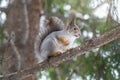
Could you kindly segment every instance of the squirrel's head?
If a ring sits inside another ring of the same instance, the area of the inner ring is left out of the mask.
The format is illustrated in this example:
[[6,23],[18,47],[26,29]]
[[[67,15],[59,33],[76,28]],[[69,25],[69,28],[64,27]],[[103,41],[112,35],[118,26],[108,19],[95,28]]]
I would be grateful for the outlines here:
[[67,25],[67,29],[70,34],[73,35],[78,38],[79,36],[80,38],[81,33],[80,29],[75,23],[75,14],[73,13],[71,14],[70,15],[69,20]]
[[74,37],[79,38],[81,34],[80,28],[75,24],[73,25],[69,25],[69,29],[68,27],[67,30],[70,34],[76,36]]

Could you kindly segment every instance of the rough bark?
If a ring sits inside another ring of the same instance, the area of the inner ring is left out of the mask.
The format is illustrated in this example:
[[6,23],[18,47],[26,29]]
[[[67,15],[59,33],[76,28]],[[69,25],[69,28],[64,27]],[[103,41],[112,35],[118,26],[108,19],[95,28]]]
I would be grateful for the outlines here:
[[[3,60],[2,64],[3,70],[2,69],[3,75],[10,73],[12,73],[18,71],[22,69],[27,69],[25,68],[31,67],[36,64],[36,61],[34,57],[34,48],[33,44],[34,44],[35,35],[37,35],[39,22],[40,15],[40,11],[42,7],[42,0],[14,0],[14,1],[7,10],[10,10],[7,13],[7,20],[4,26],[5,26],[7,31],[8,36],[12,36],[11,35],[13,31],[15,38],[14,43],[13,40],[10,40],[10,43],[6,45],[3,51],[2,49],[3,56]],[[26,77],[21,77],[21,79],[19,80],[36,80],[36,75],[34,74],[35,75],[24,76]],[[4,78],[4,80],[18,80],[18,77],[14,78],[8,77],[10,78]],[[26,39],[24,35],[28,34],[28,39]],[[18,54],[20,58],[21,56],[20,62],[18,59],[17,61]],[[29,19],[29,21],[24,17],[27,15]],[[20,64],[19,69],[18,68],[18,64]],[[24,13],[26,9],[27,11],[28,12]],[[27,28],[29,32],[26,32]],[[25,38],[26,40],[26,41],[24,40]],[[27,25],[26,23],[27,21]]]
[[108,32],[101,36],[101,37],[90,40],[86,42],[87,44],[80,47],[80,46],[68,51],[64,53],[60,56],[50,59],[49,62],[45,61],[44,62],[31,67],[30,69],[30,67],[24,70],[19,71],[21,72],[16,72],[3,76],[6,77],[10,77],[15,78],[19,76],[20,77],[27,75],[28,75],[32,74],[31,75],[39,71],[42,71],[48,68],[53,66],[57,66],[61,63],[71,60],[73,57],[82,55],[83,54],[86,52],[96,48],[98,48],[104,45],[109,43],[114,40],[118,39],[120,36],[120,26]]

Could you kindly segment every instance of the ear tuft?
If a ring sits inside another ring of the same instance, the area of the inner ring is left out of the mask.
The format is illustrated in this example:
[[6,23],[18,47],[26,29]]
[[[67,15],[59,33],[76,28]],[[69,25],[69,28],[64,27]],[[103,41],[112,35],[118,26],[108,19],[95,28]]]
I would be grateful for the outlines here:
[[68,29],[74,25],[75,24],[76,16],[74,12],[71,12],[69,15],[68,19],[67,23],[68,21],[67,25],[67,29]]
[[71,25],[75,23],[75,18],[76,20],[75,12],[74,14],[73,12],[69,14],[68,22],[70,26]]

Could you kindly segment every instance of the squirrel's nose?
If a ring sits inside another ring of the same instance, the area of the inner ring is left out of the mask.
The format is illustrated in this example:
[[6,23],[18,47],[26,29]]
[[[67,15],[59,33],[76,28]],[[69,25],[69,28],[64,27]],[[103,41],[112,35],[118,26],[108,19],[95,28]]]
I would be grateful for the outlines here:
[[79,37],[81,34],[78,34]]

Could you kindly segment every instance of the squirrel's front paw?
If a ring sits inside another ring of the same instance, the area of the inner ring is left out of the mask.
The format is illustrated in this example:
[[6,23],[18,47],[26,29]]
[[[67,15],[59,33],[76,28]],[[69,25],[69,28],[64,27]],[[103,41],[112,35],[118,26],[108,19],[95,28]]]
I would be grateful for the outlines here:
[[55,57],[60,55],[61,53],[62,52],[58,51],[53,54],[48,57]]
[[74,48],[69,48],[66,50],[70,50]]
[[63,37],[61,37],[60,40],[64,45],[69,45],[69,41],[67,40]]

